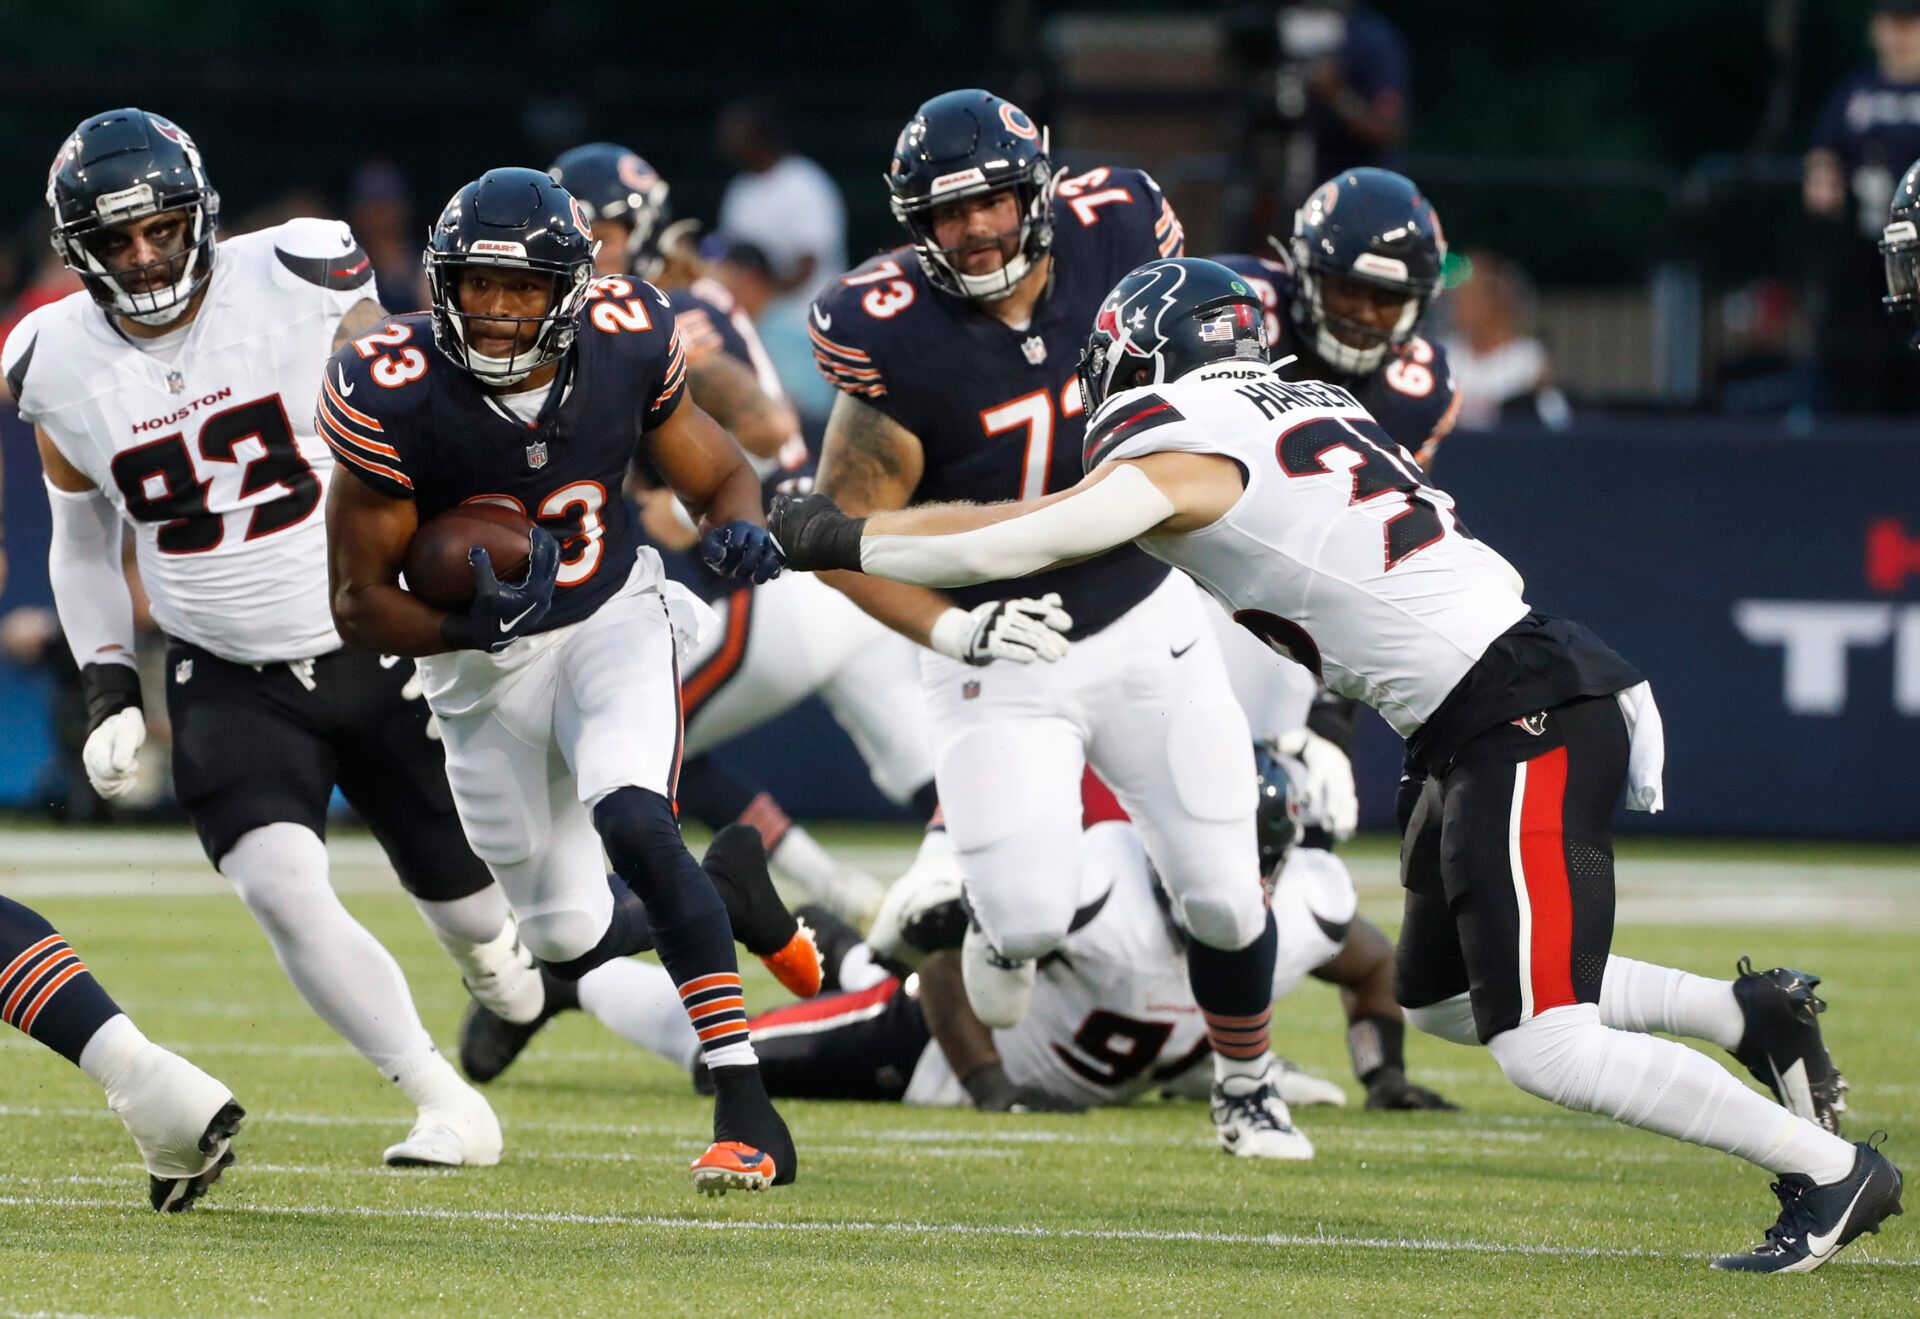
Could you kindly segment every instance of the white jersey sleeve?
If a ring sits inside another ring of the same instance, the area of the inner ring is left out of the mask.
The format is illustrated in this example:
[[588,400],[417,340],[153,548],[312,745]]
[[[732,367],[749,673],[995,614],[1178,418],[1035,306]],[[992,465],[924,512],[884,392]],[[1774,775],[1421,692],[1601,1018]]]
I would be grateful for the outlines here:
[[323,504],[334,461],[315,431],[314,405],[340,317],[374,290],[371,266],[345,226],[331,221],[299,220],[222,242],[199,310],[188,326],[155,340],[127,338],[83,292],[33,312],[8,339],[3,361],[10,380],[18,379],[21,410],[110,501],[134,530],[139,565],[156,621],[167,634],[235,661],[257,663],[310,657],[339,648],[328,604]]
[[1242,624],[1279,653],[1305,665],[1333,691],[1374,706],[1405,737],[1417,732],[1494,640],[1528,613],[1516,571],[1461,524],[1450,496],[1429,484],[1414,461],[1345,390],[1320,382],[1283,380],[1276,368],[1225,365],[1203,369],[1169,385],[1124,392],[1109,399],[1087,428],[1087,467],[1169,450],[1218,454],[1232,459],[1243,473],[1246,491],[1226,515],[1196,532],[1141,536],[1140,547],[1192,576]]

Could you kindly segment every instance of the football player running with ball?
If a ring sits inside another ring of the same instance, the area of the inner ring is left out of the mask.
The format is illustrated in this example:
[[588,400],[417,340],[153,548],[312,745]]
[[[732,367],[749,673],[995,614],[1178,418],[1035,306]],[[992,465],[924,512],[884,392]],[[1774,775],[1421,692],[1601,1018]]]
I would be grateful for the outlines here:
[[364,818],[475,996],[505,1013],[540,1003],[540,984],[498,890],[464,841],[409,664],[344,648],[328,611],[322,500],[335,464],[316,434],[312,400],[329,353],[383,321],[368,258],[343,223],[307,218],[218,242],[219,201],[191,137],[171,121],[131,107],[88,117],[62,145],[47,183],[55,247],[86,288],[23,318],[0,354],[9,391],[35,429],[53,516],[49,574],[62,626],[80,672],[90,727],[82,758],[95,791],[112,798],[130,789],[147,726],[135,664],[132,604],[120,554],[124,526],[133,527],[141,578],[166,636],[174,787],[208,854],[263,928],[283,969],[310,1007],[419,1108],[411,1133],[384,1154],[393,1164],[496,1164],[502,1136],[491,1106],[440,1056],[417,1014],[399,964],[342,906],[329,884],[324,828],[335,784]]
[[1268,363],[1261,304],[1241,277],[1212,261],[1153,261],[1123,278],[1102,305],[1079,372],[1090,410],[1082,483],[1051,497],[995,506],[948,505],[848,519],[823,495],[775,502],[772,527],[793,568],[855,570],[935,587],[1024,575],[1134,541],[1191,576],[1266,643],[1314,669],[1333,690],[1373,705],[1408,739],[1410,759],[1429,774],[1402,849],[1406,902],[1396,983],[1414,1024],[1446,1039],[1486,1045],[1510,1081],[1549,1101],[1732,1153],[1776,1173],[1781,1215],[1757,1249],[1715,1259],[1721,1269],[1806,1272],[1900,1208],[1901,1173],[1868,1143],[1855,1145],[1750,1090],[1698,1051],[1639,1031],[1656,1029],[1724,1042],[1747,1004],[1730,986],[1608,956],[1613,917],[1611,813],[1623,794],[1641,810],[1659,807],[1662,750],[1658,714],[1642,676],[1583,627],[1530,610],[1517,572],[1460,524],[1450,497],[1429,485],[1347,391],[1317,382],[1288,382]]
[[[1038,960],[1062,944],[1074,916],[1082,846],[1079,784],[1090,762],[1135,821],[1191,938],[1187,971],[1215,1053],[1214,1121],[1224,1148],[1248,1157],[1295,1158],[1301,1142],[1270,1073],[1268,1043],[1276,930],[1259,882],[1251,734],[1233,696],[1197,591],[1122,539],[1112,550],[1011,585],[989,573],[946,595],[845,573],[832,580],[866,610],[923,646],[921,679],[931,719],[937,787],[973,917],[961,955],[969,1001],[986,1026],[1009,1027],[1025,1016]],[[912,245],[866,262],[819,298],[809,312],[817,364],[839,390],[819,462],[818,488],[858,513],[929,500],[1033,498],[1074,484],[1085,417],[1073,368],[1091,318],[1111,284],[1144,260],[1182,251],[1182,227],[1155,183],[1140,171],[1104,167],[1057,175],[1043,131],[1018,106],[982,90],[960,90],[926,101],[898,136],[885,186]]]
[[[763,1088],[749,1037],[731,933],[722,900],[681,839],[672,799],[682,743],[676,649],[712,619],[698,599],[663,578],[657,552],[641,548],[620,487],[639,452],[704,521],[703,554],[726,572],[764,582],[780,568],[761,521],[760,488],[734,441],[686,396],[685,360],[667,299],[641,280],[593,278],[594,244],[581,206],[543,171],[496,168],[456,192],[432,229],[426,256],[432,311],[398,318],[347,345],[330,363],[319,405],[323,434],[353,479],[336,481],[328,503],[334,615],[344,637],[376,651],[418,656],[426,697],[442,728],[450,787],[469,841],[503,888],[527,946],[561,979],[574,980],[651,942],[674,982],[717,1084],[713,1145],[691,1166],[696,1186],[711,1193],[791,1182],[797,1172],[791,1138]],[[503,505],[532,519],[525,581],[499,582],[485,549],[472,550],[473,602],[464,612],[440,610],[399,585],[414,532],[437,514],[470,503]],[[610,887],[601,847],[618,873]]]

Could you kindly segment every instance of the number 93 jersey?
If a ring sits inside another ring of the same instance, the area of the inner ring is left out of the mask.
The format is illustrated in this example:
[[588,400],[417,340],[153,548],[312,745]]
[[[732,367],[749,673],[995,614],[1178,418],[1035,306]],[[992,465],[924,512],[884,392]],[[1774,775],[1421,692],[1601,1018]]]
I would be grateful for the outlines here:
[[[834,283],[810,309],[809,332],[817,366],[836,388],[886,414],[920,439],[926,463],[914,502],[1023,500],[1070,488],[1080,477],[1078,456],[1085,425],[1076,368],[1102,301],[1120,279],[1145,261],[1184,253],[1184,234],[1174,212],[1148,174],[1135,170],[1103,167],[1060,177],[1054,185],[1051,283],[1026,326],[1016,330],[970,303],[932,287],[910,248],[876,257]],[[1074,621],[1073,639],[1101,631],[1161,583],[1166,570],[1128,546],[1084,562],[1019,579],[953,589],[945,593],[965,608],[988,600],[1059,592]]]
[[64,458],[98,487],[135,529],[138,564],[155,620],[166,633],[230,660],[255,663],[311,657],[340,648],[328,605],[323,496],[334,463],[315,433],[312,402],[339,320],[355,303],[376,297],[370,262],[343,222],[298,219],[221,242],[202,305],[188,326],[155,340],[126,338],[84,291],[33,311],[10,334],[0,360],[22,417],[44,431]]
[[645,433],[666,422],[686,396],[686,362],[669,300],[645,281],[612,275],[597,280],[582,312],[574,345],[564,357],[545,404],[531,423],[516,414],[436,347],[429,313],[406,315],[345,345],[328,364],[317,402],[320,434],[353,476],[389,498],[413,500],[421,523],[460,503],[494,503],[516,508],[548,529],[561,543],[561,563],[551,607],[537,632],[583,621],[628,583],[639,548],[637,527],[621,488]]
[[1405,738],[1416,734],[1495,639],[1528,614],[1518,574],[1501,556],[1468,533],[1449,495],[1429,485],[1415,462],[1346,390],[1319,381],[1285,381],[1280,367],[1224,363],[1203,367],[1174,383],[1113,394],[1087,429],[1086,467],[1171,450],[1230,457],[1244,473],[1245,493],[1218,521],[1191,533],[1141,536],[1140,546],[1194,578],[1240,622],[1279,653],[1303,664],[1336,693],[1371,704]]

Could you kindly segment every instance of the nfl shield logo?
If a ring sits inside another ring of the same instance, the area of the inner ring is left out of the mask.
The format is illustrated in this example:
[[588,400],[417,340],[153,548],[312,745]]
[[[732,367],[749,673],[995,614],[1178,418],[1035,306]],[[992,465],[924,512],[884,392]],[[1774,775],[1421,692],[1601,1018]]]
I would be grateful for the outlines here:
[[544,467],[548,460],[548,447],[546,441],[540,440],[527,445],[525,450],[527,463],[530,469],[538,470]]
[[167,372],[166,381],[168,391],[173,394],[181,394],[184,390],[184,379],[181,372],[175,370]]
[[963,684],[962,695],[964,700],[972,700],[977,698],[981,691],[981,683],[977,680],[968,680]]
[[1021,346],[1023,354],[1030,365],[1040,365],[1046,360],[1047,350],[1043,339],[1037,335],[1033,335],[1024,340]]

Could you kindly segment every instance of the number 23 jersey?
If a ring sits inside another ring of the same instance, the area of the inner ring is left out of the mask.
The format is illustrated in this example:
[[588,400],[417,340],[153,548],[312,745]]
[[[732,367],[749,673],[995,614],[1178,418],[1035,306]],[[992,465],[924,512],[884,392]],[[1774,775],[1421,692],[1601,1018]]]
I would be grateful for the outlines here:
[[668,421],[686,396],[686,364],[671,305],[659,291],[642,281],[611,275],[595,281],[570,348],[550,389],[560,391],[557,407],[550,397],[531,423],[508,411],[435,344],[430,314],[398,316],[383,329],[346,344],[330,361],[317,403],[321,434],[353,476],[389,498],[412,500],[421,523],[462,502],[490,502],[518,508],[560,540],[561,558],[553,602],[536,633],[583,621],[628,583],[640,547],[637,526],[621,488],[645,433]]
[[231,660],[256,663],[311,657],[340,648],[328,604],[323,496],[334,462],[315,432],[312,401],[340,319],[355,303],[376,297],[370,263],[343,222],[300,219],[222,242],[200,308],[190,325],[154,341],[125,337],[84,291],[33,311],[10,334],[0,361],[22,417],[45,432],[64,458],[95,485],[135,529],[137,561],[155,620],[166,633]]

